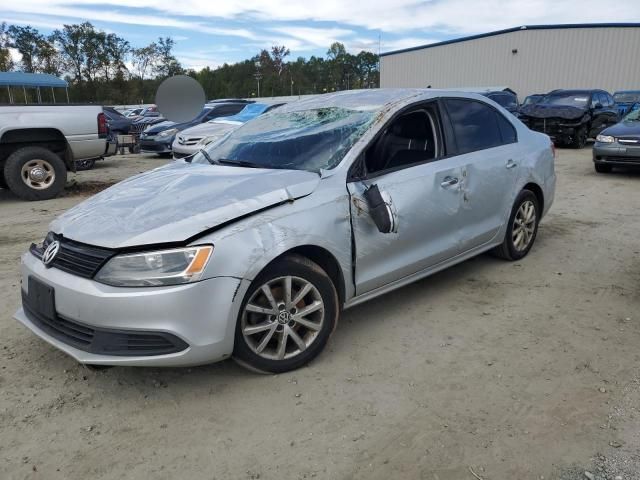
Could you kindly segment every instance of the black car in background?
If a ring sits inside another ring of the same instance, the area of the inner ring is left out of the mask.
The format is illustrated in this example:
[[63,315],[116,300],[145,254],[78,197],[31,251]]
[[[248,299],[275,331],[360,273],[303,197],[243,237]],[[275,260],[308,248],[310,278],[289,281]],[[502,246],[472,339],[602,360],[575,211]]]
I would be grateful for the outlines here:
[[112,107],[103,107],[103,111],[106,117],[109,135],[109,137],[114,137],[118,135],[128,134],[134,119],[130,118],[123,115]]
[[588,138],[594,138],[604,129],[618,122],[619,116],[613,97],[607,92],[603,90],[555,90],[544,96],[539,102],[520,109],[520,120],[531,129],[549,135],[557,146],[570,146],[576,148],[583,148],[586,144]]
[[530,94],[532,95],[528,95],[520,105],[520,108],[536,104],[541,100],[544,98],[545,94]]
[[149,127],[141,133],[139,143],[141,152],[148,153],[169,154],[172,150],[172,145],[177,133],[187,128],[221,117],[233,115],[239,112],[246,106],[246,102],[237,102],[224,102],[207,104],[198,116],[189,122],[177,123],[169,121],[165,121]]
[[482,95],[494,101],[511,113],[515,115],[518,111],[519,108],[517,95],[512,90],[508,89],[503,89],[505,90],[484,92],[483,91]]

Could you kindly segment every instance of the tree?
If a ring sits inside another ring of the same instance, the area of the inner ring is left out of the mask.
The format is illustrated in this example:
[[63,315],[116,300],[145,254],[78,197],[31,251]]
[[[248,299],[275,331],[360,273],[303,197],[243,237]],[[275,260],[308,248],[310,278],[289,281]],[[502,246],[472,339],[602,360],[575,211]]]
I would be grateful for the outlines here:
[[10,42],[9,46],[16,49],[21,55],[21,68],[24,72],[33,73],[37,71],[36,65],[38,60],[39,47],[45,42],[45,38],[35,29],[29,26],[17,26],[13,25],[8,28],[8,34],[10,38]]
[[153,42],[145,47],[134,49],[132,53],[133,55],[133,64],[140,79],[143,81],[147,73],[155,68],[156,63],[158,56],[158,48],[157,43]]
[[175,43],[173,39],[169,37],[159,37],[156,50],[156,54],[155,65],[153,65],[153,70],[156,75],[160,77],[165,77],[172,76],[183,73],[182,67],[176,58],[172,53],[173,48]]
[[0,71],[9,71],[13,69],[14,65],[9,48],[10,41],[8,33],[8,28],[5,21],[0,24]]
[[290,54],[290,50],[284,46],[272,46],[271,51],[271,61],[277,75],[280,77],[285,68],[285,64],[284,59]]
[[59,48],[63,66],[66,71],[73,73],[74,79],[78,84],[82,84],[84,65],[85,67],[86,53],[85,45],[86,39],[86,31],[94,28],[88,21],[82,24],[64,25],[62,30],[55,30],[52,36],[54,40]]

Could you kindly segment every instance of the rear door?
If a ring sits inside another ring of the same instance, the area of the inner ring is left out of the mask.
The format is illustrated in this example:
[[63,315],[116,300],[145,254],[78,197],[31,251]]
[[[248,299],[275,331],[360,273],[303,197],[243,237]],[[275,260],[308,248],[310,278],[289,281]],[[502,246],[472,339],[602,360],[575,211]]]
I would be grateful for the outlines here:
[[461,231],[461,250],[466,251],[479,247],[493,240],[507,219],[515,197],[522,158],[521,150],[517,142],[517,132],[509,120],[499,111],[486,103],[477,100],[461,98],[443,99],[444,108],[454,137],[455,147],[462,169],[460,222],[462,226]]

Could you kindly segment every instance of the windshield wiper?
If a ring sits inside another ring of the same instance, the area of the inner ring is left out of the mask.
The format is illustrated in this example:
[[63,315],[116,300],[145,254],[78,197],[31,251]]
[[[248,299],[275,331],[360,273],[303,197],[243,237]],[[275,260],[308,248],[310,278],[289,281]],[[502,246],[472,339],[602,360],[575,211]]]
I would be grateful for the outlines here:
[[228,165],[232,165],[249,168],[271,168],[266,166],[254,163],[248,161],[238,160],[222,159],[218,159],[219,164]]
[[199,152],[200,153],[205,157],[210,164],[214,165],[218,165],[221,163],[220,162],[215,160],[207,153],[205,149],[200,149]]

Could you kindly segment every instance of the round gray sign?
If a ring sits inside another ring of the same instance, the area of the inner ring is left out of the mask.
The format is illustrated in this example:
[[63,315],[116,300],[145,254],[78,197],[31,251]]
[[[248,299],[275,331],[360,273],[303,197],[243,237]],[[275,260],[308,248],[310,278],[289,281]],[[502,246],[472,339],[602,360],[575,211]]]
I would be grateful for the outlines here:
[[202,110],[205,103],[205,94],[203,89],[199,82],[191,77],[184,75],[178,75],[173,77],[168,78],[161,83],[156,93],[155,102],[159,111],[166,119],[178,123],[187,122],[194,119]]

